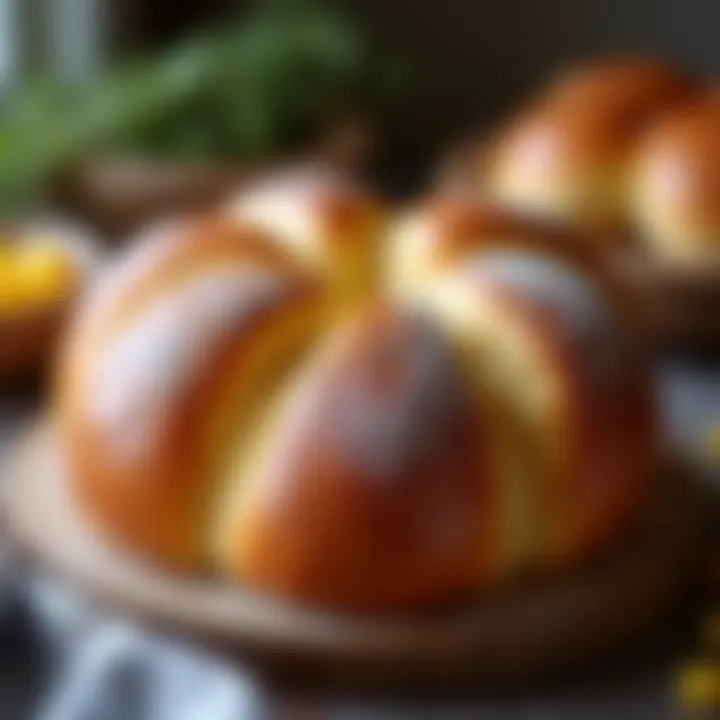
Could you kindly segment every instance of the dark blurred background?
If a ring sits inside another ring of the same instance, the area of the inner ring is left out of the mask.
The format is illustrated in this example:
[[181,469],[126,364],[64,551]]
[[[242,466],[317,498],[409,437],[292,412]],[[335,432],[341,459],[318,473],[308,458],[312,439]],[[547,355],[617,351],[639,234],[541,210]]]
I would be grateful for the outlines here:
[[[553,70],[589,56],[615,53],[666,55],[697,71],[712,72],[720,69],[720,2],[716,0],[493,0],[337,0],[349,8],[383,48],[397,50],[412,59],[416,78],[422,79],[386,119],[385,164],[414,179],[447,142],[468,129],[490,122],[509,110]],[[30,52],[18,52],[14,61],[8,59],[19,39],[11,36],[5,39],[5,66],[14,62],[20,75],[53,45],[38,39],[37,16],[54,16],[56,44],[70,72],[81,75],[131,51],[161,46],[188,33],[245,12],[252,3],[245,0],[205,0],[198,2],[163,0],[0,0],[0,13],[24,16],[20,35],[30,36]]]
[[[388,121],[391,155],[385,162],[402,165],[409,176],[417,175],[456,134],[471,130],[478,124],[490,123],[513,107],[551,73],[582,58],[617,53],[660,55],[702,72],[715,73],[720,69],[720,2],[714,0],[540,0],[340,0],[385,48],[394,48],[412,58],[416,77],[422,79]],[[250,4],[244,0],[206,0],[200,3],[180,3],[173,0],[116,0],[127,44],[160,45],[198,26],[238,12]]]

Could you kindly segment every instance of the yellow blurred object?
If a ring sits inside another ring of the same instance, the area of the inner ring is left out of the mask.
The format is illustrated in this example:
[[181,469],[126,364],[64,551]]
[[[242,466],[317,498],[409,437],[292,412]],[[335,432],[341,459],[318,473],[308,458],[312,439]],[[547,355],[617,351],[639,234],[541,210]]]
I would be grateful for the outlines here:
[[714,464],[720,464],[720,423],[711,425],[707,432],[705,440],[705,452],[708,460]]
[[703,625],[702,630],[702,640],[712,653],[720,653],[720,609],[717,609],[709,616]]
[[16,270],[15,272],[16,258],[15,247],[11,245],[2,245],[0,248],[0,314],[6,314],[16,308],[18,304],[18,284],[16,280]]
[[48,309],[65,300],[75,289],[78,279],[78,268],[67,249],[60,242],[42,239],[6,245],[0,248],[0,314],[6,315],[21,314]]
[[720,707],[720,664],[707,660],[699,660],[691,663],[682,669],[679,680],[678,689],[678,695],[680,700],[685,707],[695,710],[713,710]]

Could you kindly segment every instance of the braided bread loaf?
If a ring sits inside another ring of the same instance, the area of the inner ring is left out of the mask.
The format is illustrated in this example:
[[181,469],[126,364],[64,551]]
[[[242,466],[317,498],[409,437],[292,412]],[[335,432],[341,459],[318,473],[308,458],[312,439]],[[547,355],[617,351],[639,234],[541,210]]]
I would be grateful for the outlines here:
[[357,610],[397,610],[456,601],[524,571],[574,566],[609,545],[635,517],[652,481],[657,454],[650,388],[616,287],[572,242],[491,209],[441,201],[410,209],[384,240],[380,206],[360,190],[327,177],[295,176],[248,191],[220,217],[186,219],[159,226],[97,287],[78,315],[60,366],[56,417],[74,488],[89,517],[128,548],[180,569],[214,568],[221,574],[294,599]]

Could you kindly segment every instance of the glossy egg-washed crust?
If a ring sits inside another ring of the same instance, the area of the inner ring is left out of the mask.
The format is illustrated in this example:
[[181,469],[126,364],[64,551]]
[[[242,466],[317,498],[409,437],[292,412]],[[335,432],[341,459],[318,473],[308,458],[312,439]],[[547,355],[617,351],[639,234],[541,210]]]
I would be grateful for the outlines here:
[[[396,261],[391,276],[397,293],[440,309],[440,318],[446,327],[453,327],[458,314],[467,314],[469,323],[480,322],[479,303],[484,300],[495,328],[493,342],[498,343],[510,322],[526,337],[526,355],[534,348],[558,387],[559,412],[545,423],[560,422],[550,434],[564,441],[562,470],[556,480],[553,506],[557,508],[557,526],[576,525],[559,547],[550,549],[551,561],[567,562],[603,544],[634,512],[653,473],[658,456],[653,393],[645,373],[646,361],[637,343],[640,326],[634,311],[637,304],[630,289],[617,280],[600,253],[573,231],[516,217],[495,206],[478,207],[461,200],[442,198],[423,203],[399,221],[393,252]],[[596,286],[618,321],[610,339],[592,331],[582,342],[564,313],[514,289],[476,278],[467,270],[468,264],[499,249],[526,252],[529,258],[556,258]],[[596,381],[590,374],[593,358],[611,351],[608,341],[625,350],[619,369],[609,383]],[[461,298],[459,303],[450,307],[435,300],[441,294],[427,290],[434,275],[444,276],[443,285]],[[594,469],[606,461],[616,467],[594,478]],[[602,488],[609,475],[618,479],[605,494]]]
[[[332,277],[336,268],[347,274],[350,257],[380,258],[379,244],[394,248],[412,240],[398,230],[382,237],[380,205],[361,191],[319,182],[305,194],[298,215],[313,234],[273,228],[272,214],[250,217],[237,209],[216,218],[188,218],[158,227],[90,294],[67,338],[60,369],[55,415],[75,490],[92,520],[124,545],[159,562],[188,570],[214,568],[222,575],[298,600],[358,610],[396,610],[455,602],[526,569],[573,566],[607,546],[633,519],[655,473],[656,439],[648,385],[622,293],[602,267],[569,237],[486,208],[432,201],[411,213],[428,241],[416,243],[418,275],[396,282],[412,248],[394,252],[349,293]],[[527,257],[549,257],[596,283],[615,310],[619,330],[612,338],[623,350],[618,371],[600,384],[588,371],[592,353],[603,352],[602,343],[581,344],[563,312],[473,269],[493,247],[517,250]],[[482,375],[494,369],[491,348],[515,334],[518,367],[549,392],[518,439],[517,454],[543,459],[537,474],[526,460],[517,482],[527,493],[509,493],[505,467],[511,456],[495,446],[511,437],[512,407],[524,413],[523,376],[507,388],[489,390]],[[461,314],[439,301],[445,282],[464,293]],[[381,266],[389,266],[390,292],[376,292]],[[520,507],[538,526],[531,534],[519,520]],[[286,207],[288,187],[277,186],[277,208]]]
[[487,190],[495,197],[520,211],[573,224],[581,228],[605,231],[623,227],[627,220],[627,206],[632,158],[638,141],[650,127],[668,112],[695,99],[698,90],[693,81],[675,70],[655,62],[627,60],[588,66],[563,76],[544,89],[537,98],[501,129],[488,151],[485,165]]
[[634,177],[631,207],[637,227],[652,249],[661,257],[692,267],[717,266],[720,253],[720,92],[710,92],[694,105],[680,109],[664,118],[640,145],[634,164]]

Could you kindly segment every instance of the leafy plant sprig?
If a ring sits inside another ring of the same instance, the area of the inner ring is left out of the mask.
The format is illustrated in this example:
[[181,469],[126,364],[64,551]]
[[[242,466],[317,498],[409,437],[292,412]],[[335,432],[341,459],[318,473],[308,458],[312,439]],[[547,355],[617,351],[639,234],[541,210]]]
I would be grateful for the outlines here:
[[214,159],[262,157],[280,153],[319,132],[336,114],[372,112],[403,87],[403,78],[396,65],[376,54],[364,34],[348,17],[319,0],[269,0],[251,16],[230,27],[188,38],[157,56],[139,58],[117,67],[87,87],[75,88],[41,79],[30,83],[0,108],[0,210],[38,200],[47,180],[60,169],[94,153],[110,153],[183,159]]

